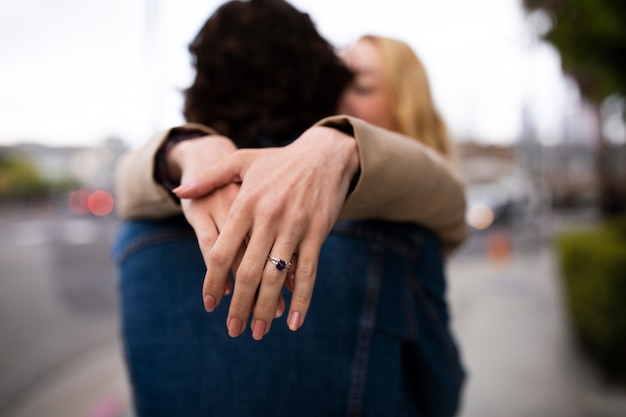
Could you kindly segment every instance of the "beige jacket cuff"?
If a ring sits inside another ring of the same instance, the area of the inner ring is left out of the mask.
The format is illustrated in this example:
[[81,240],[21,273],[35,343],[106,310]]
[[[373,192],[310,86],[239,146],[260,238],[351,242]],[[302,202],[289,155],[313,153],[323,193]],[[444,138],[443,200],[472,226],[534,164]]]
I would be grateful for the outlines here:
[[354,189],[348,197],[340,214],[340,220],[374,218],[419,224],[435,232],[442,240],[445,252],[449,253],[467,238],[468,231],[465,221],[465,194],[463,182],[451,163],[435,151],[416,140],[376,127],[361,120],[347,116],[334,116],[321,120],[318,124],[352,131],[357,142],[360,162],[360,177]]

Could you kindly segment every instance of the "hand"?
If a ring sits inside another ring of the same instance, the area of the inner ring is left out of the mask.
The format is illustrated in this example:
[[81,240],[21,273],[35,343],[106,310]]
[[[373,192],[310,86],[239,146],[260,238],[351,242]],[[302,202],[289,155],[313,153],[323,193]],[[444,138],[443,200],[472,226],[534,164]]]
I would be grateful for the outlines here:
[[[293,294],[288,317],[289,328],[295,332],[303,323],[311,300],[321,246],[335,223],[345,199],[351,182],[359,167],[359,162],[356,143],[353,138],[334,129],[316,126],[308,130],[290,145],[280,148],[238,150],[190,182],[183,179],[181,186],[173,191],[181,198],[193,198],[204,195],[228,183],[241,183],[241,187],[209,253],[204,255],[207,267],[203,290],[205,309],[210,312],[221,302],[230,267],[237,261],[242,245],[247,244],[235,274],[236,278],[227,323],[229,334],[235,338],[244,331],[251,309],[253,313],[252,326],[253,337],[258,341],[269,331],[287,272],[294,272]],[[289,263],[295,253],[299,254],[292,270],[278,270],[268,259],[268,253]]]
[[[210,252],[231,207],[233,201],[239,190],[239,183],[228,183],[217,189],[193,199],[181,199],[181,206],[184,216],[195,232],[206,265],[207,256]],[[177,143],[169,152],[166,159],[168,174],[171,181],[180,182],[197,175],[220,160],[236,151],[236,147],[229,138],[221,136],[207,136]],[[285,311],[285,302],[281,295],[275,310],[275,317],[280,317]],[[244,249],[243,244],[231,267],[234,272],[239,263]],[[227,279],[224,286],[224,295],[229,294],[232,290],[232,281]]]

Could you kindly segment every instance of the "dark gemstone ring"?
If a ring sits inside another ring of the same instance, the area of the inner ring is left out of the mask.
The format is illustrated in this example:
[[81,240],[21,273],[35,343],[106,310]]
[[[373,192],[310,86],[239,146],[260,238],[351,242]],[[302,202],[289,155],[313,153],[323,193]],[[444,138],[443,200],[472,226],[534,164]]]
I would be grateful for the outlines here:
[[277,270],[282,271],[287,269],[291,266],[291,262],[286,262],[283,260],[279,258],[274,257],[270,255],[268,255],[267,260],[271,261],[275,266]]

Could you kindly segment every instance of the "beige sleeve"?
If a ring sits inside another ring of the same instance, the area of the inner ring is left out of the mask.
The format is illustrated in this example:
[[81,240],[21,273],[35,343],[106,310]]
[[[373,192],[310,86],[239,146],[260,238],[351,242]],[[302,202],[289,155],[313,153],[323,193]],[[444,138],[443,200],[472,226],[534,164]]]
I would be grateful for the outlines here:
[[334,116],[322,120],[318,124],[352,131],[357,142],[360,161],[361,173],[355,188],[348,197],[340,216],[343,220],[371,218],[415,223],[431,229],[442,239],[446,253],[450,252],[466,239],[468,232],[465,220],[465,209],[466,205],[464,185],[458,172],[453,168],[453,164],[436,152],[417,141],[347,116]]
[[187,124],[154,135],[149,141],[139,148],[125,153],[120,159],[117,164],[115,176],[116,212],[119,218],[162,218],[181,213],[181,208],[161,185],[156,182],[154,177],[155,167],[155,157],[159,149],[172,130],[190,130],[206,132],[207,136],[217,134],[214,130],[199,124]]

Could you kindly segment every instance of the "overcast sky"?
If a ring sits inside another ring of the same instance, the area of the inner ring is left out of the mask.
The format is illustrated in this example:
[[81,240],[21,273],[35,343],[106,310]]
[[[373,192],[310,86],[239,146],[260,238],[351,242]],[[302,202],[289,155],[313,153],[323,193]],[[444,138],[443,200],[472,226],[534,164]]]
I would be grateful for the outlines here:
[[[180,90],[188,85],[192,75],[186,46],[206,18],[222,1],[200,0],[0,0],[0,144],[31,141],[49,144],[98,144],[106,137],[117,136],[135,147],[155,131],[182,122]],[[389,0],[370,2],[359,0],[292,0],[293,4],[311,15],[321,33],[340,49],[362,34],[371,33],[400,38],[408,42],[423,60],[429,74],[436,102],[456,138],[471,138],[490,143],[510,143],[520,137],[524,108],[541,136],[554,137],[562,134],[562,118],[572,111],[576,98],[575,91],[561,75],[558,55],[551,47],[537,42],[517,0]]]

